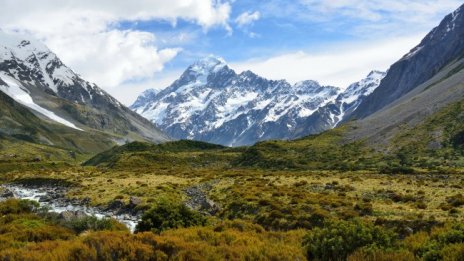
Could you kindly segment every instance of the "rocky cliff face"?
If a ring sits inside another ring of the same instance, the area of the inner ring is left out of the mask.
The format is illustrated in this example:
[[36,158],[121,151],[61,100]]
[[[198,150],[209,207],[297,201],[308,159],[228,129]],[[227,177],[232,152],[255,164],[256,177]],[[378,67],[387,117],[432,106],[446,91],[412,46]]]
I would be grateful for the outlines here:
[[361,118],[349,124],[353,127],[348,130],[345,136],[347,141],[360,140],[379,150],[394,151],[406,144],[411,145],[414,150],[428,150],[432,152],[448,145],[453,142],[451,137],[462,130],[462,112],[455,108],[460,108],[464,97],[464,27],[463,6],[446,16],[443,21],[424,38],[421,43],[399,61],[393,65],[380,85],[354,112],[353,118]]
[[434,28],[420,43],[401,59],[390,67],[387,74],[381,84],[357,109],[353,114],[351,118],[363,118],[385,107],[406,94],[418,86],[424,83],[435,75],[447,65],[463,57],[464,53],[464,6],[461,6],[459,9],[445,17],[438,27]]

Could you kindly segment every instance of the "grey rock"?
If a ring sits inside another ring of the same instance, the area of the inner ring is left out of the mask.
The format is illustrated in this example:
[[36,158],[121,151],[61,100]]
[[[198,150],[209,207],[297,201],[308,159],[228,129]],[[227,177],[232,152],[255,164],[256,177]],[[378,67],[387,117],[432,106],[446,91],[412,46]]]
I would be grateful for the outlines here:
[[131,196],[129,200],[129,207],[133,208],[141,204],[142,202],[142,200],[141,199],[137,197]]
[[409,235],[414,233],[414,230],[410,227],[406,227],[405,230],[405,232]]
[[60,218],[66,221],[71,221],[75,219],[81,219],[86,217],[87,216],[85,212],[81,211],[64,211],[60,213],[59,218]]
[[52,199],[53,198],[49,195],[43,195],[45,196],[41,196],[39,199],[39,202],[50,202]]
[[107,210],[119,210],[123,208],[124,208],[125,205],[123,201],[119,199],[116,199],[109,203],[106,209]]
[[203,183],[198,185],[192,186],[185,190],[186,194],[189,198],[185,204],[190,208],[201,212],[210,215],[214,215],[221,209],[213,200],[209,199],[205,191],[211,190],[212,186],[207,183]]
[[3,188],[0,192],[0,198],[4,198],[6,199],[10,198],[14,198],[14,194],[11,190],[7,188]]

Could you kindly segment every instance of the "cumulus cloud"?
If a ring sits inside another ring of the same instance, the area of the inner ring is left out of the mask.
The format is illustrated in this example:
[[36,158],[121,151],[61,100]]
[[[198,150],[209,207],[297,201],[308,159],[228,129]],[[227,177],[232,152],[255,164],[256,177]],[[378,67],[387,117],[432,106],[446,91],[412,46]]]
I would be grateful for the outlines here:
[[153,45],[155,38],[153,34],[145,32],[125,30],[113,30],[94,34],[71,35],[64,37],[58,35],[51,37],[47,40],[51,49],[60,54],[61,59],[74,68],[87,79],[109,88],[114,87],[128,80],[138,78],[148,77],[162,70],[164,64],[174,58],[180,50],[179,48],[167,48],[159,50]]
[[243,27],[251,24],[256,21],[260,19],[260,12],[258,11],[256,11],[252,13],[250,12],[245,12],[238,16],[235,20],[236,23],[239,27]]
[[258,74],[271,79],[286,79],[293,83],[307,79],[318,80],[321,84],[334,86],[345,88],[350,84],[363,78],[372,70],[376,69],[383,70],[387,70],[389,66],[399,59],[417,44],[424,35],[416,35],[407,37],[391,39],[375,43],[371,42],[347,45],[342,49],[336,48],[328,48],[323,52],[312,53],[302,51],[287,53],[264,59],[258,60],[251,60],[244,62],[231,64],[231,67],[238,71],[251,70]]
[[7,31],[13,31],[30,34],[43,41],[67,64],[86,78],[106,88],[111,88],[133,79],[151,77],[154,73],[162,70],[164,64],[176,56],[181,49],[174,47],[160,49],[156,47],[156,37],[154,33],[119,29],[117,25],[120,21],[165,20],[175,24],[179,18],[197,24],[207,30],[215,26],[229,28],[228,23],[231,8],[229,3],[215,0],[141,0],[137,1],[115,0],[81,0],[77,1],[69,0],[3,0],[0,18],[0,28]]

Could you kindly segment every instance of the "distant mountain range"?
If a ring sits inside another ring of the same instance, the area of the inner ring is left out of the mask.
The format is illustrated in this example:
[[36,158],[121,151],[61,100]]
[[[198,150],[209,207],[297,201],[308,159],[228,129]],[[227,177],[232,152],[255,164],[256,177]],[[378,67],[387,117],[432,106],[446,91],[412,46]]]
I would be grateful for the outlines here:
[[0,89],[4,108],[0,113],[0,135],[31,142],[62,147],[84,152],[93,152],[100,151],[115,145],[135,140],[144,140],[154,142],[162,142],[168,140],[167,136],[156,128],[152,123],[130,110],[97,86],[86,81],[61,62],[59,58],[44,45],[38,41],[24,37],[0,31]]
[[288,139],[316,133],[332,128],[350,114],[379,84],[385,73],[376,71],[371,72],[366,78],[349,86],[345,91],[333,86],[322,86],[316,81],[304,81],[291,85],[286,80],[275,81],[266,79],[248,71],[238,74],[228,66],[222,58],[210,56],[195,62],[169,87],[159,92],[148,90],[141,94],[136,101],[130,108],[154,123],[161,129],[171,136],[178,139],[191,139],[205,141],[230,146],[249,145],[261,140],[276,139]]

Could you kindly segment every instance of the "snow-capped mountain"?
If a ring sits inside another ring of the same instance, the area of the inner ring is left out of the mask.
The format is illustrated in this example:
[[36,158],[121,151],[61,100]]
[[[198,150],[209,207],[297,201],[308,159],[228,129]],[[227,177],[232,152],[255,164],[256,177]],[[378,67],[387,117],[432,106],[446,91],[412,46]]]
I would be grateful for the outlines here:
[[330,118],[335,120],[333,122],[334,126],[338,125],[348,115],[355,111],[362,101],[374,91],[380,84],[381,80],[385,77],[386,73],[378,71],[371,71],[367,76],[367,77],[358,82],[352,84],[343,92],[339,95],[334,103],[338,110],[338,113],[331,114]]
[[[304,81],[292,85],[284,80],[275,81],[266,79],[248,71],[238,74],[228,66],[222,58],[210,56],[193,63],[171,86],[157,93],[152,90],[145,91],[131,107],[135,111],[151,121],[174,138],[191,139],[199,140],[231,146],[249,145],[261,140],[292,138],[318,132],[333,127],[342,119],[345,112],[358,104],[359,99],[373,91],[380,81],[381,73],[374,72],[364,80],[349,87],[346,92],[342,92],[339,88],[331,86],[321,86],[317,81]],[[301,125],[316,112],[329,105],[335,106],[340,103],[341,109],[328,115],[330,122],[322,128],[317,127],[317,131],[301,131]]]
[[118,101],[96,86],[84,80],[61,62],[61,60],[42,43],[33,39],[27,39],[27,37],[5,33],[0,31],[0,61],[1,65],[0,69],[6,74],[20,81],[26,85],[30,85],[40,88],[46,92],[71,101],[84,104],[99,104],[99,99],[103,99],[115,106],[119,107],[122,106]]
[[310,134],[315,134],[335,127],[344,121],[350,118],[352,114],[358,107],[380,84],[386,73],[378,71],[371,71],[367,77],[358,82],[352,84],[339,94],[335,100],[319,108],[316,112],[305,118],[298,120],[297,125],[298,127],[292,132],[288,138],[298,138]]
[[151,123],[124,106],[114,98],[94,84],[87,82],[69,68],[51,51],[41,42],[26,36],[7,33],[0,30],[0,90],[20,104],[28,108],[39,117],[45,120],[81,131],[96,130],[106,132],[111,135],[113,140],[121,140],[144,139],[157,142],[167,140],[167,136],[162,133]]
[[157,93],[157,91],[153,89],[148,89],[138,96],[138,97],[132,106],[137,107],[142,106],[147,103],[154,99]]

